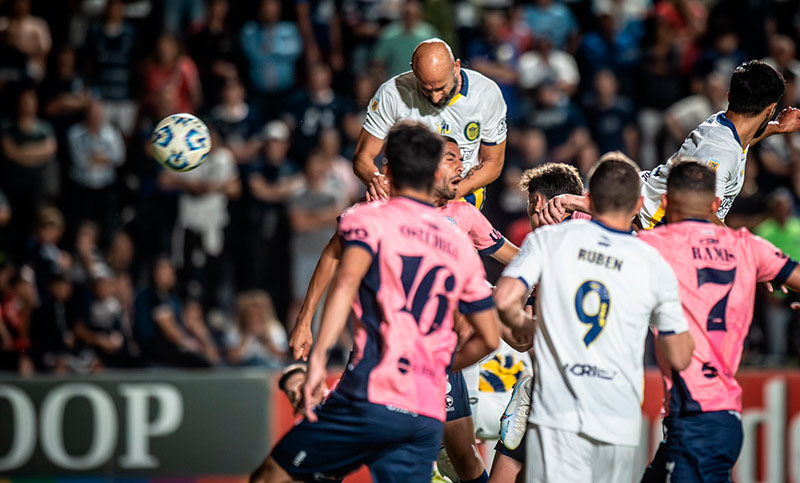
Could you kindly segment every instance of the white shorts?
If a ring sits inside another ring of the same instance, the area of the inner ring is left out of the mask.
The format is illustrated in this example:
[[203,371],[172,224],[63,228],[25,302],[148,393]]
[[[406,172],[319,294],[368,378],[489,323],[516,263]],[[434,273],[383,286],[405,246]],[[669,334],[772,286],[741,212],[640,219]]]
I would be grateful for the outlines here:
[[550,482],[567,483],[629,483],[635,480],[634,464],[636,448],[603,443],[584,435],[543,426],[529,424],[526,436],[526,471],[528,483]]
[[[477,393],[470,392],[470,401],[476,437],[485,440],[495,440],[499,438],[500,432],[500,420],[511,396],[511,392],[494,392],[496,393],[478,391]],[[471,404],[474,399],[476,401],[474,405]]]

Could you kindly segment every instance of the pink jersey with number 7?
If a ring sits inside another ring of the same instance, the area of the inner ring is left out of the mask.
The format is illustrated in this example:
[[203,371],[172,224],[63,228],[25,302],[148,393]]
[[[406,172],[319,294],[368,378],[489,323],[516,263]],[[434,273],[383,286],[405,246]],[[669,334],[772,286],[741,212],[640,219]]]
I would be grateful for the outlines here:
[[692,361],[688,368],[678,373],[659,360],[665,385],[665,411],[676,415],[723,410],[741,411],[741,388],[735,378],[741,359],[744,341],[752,321],[757,283],[769,281],[782,284],[797,264],[782,253],[772,244],[744,229],[734,230],[702,220],[688,220],[639,233],[640,239],[656,248],[671,265],[678,279],[682,304],[695,345]]
[[441,420],[445,420],[445,369],[451,362],[457,339],[453,326],[453,310],[467,314],[488,310],[494,306],[482,263],[469,238],[432,206],[406,197],[392,197],[389,201],[358,205],[340,218],[339,232],[346,250],[356,245],[372,254],[372,264],[362,281],[353,307],[356,318],[353,353],[336,391],[347,396]]

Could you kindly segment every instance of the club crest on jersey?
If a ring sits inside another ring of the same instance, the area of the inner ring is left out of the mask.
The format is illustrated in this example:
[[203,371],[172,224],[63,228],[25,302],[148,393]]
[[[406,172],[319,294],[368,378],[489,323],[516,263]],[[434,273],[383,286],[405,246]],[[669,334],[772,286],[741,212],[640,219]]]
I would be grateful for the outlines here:
[[451,134],[451,128],[449,124],[445,121],[444,120],[436,124],[437,130],[438,133],[442,135],[447,135]]
[[376,98],[374,98],[371,103],[370,105],[370,109],[373,113],[374,112],[377,110],[379,104],[379,100]]
[[713,171],[717,171],[717,170],[719,166],[719,161],[718,161],[714,159],[710,159],[707,163],[707,164]]
[[472,121],[467,124],[464,130],[464,135],[469,141],[473,141],[477,139],[480,135],[480,122]]

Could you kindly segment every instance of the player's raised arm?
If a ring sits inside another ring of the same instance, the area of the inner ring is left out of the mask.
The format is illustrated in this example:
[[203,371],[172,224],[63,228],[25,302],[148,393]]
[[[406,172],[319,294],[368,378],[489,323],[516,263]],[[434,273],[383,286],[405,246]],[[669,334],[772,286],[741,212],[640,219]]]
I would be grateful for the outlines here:
[[341,263],[326,301],[319,332],[317,344],[309,360],[308,376],[303,389],[305,404],[305,414],[311,422],[316,421],[316,416],[313,411],[313,396],[325,381],[327,375],[326,368],[330,350],[345,327],[350,313],[352,302],[357,292],[360,283],[373,261],[373,254],[365,248],[358,245],[351,245],[344,251]]
[[388,185],[385,179],[376,168],[374,160],[380,153],[384,144],[383,140],[374,136],[362,128],[353,161],[354,172],[357,176],[368,189],[368,202],[377,199],[388,198]]
[[462,197],[482,187],[489,185],[497,179],[502,171],[504,165],[506,142],[505,140],[500,143],[495,145],[490,145],[482,144],[479,151],[479,164],[471,169],[465,176],[458,189],[458,197]]
[[294,360],[302,358],[307,361],[313,342],[311,327],[312,319],[322,297],[335,273],[342,255],[341,240],[338,233],[335,233],[324,248],[310,280],[306,295],[294,326],[289,337],[289,346]]

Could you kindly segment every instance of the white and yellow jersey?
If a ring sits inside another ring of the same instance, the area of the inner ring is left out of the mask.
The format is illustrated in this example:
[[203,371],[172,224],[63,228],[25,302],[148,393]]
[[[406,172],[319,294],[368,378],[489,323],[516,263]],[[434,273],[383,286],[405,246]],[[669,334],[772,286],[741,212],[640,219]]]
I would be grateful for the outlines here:
[[[452,137],[458,144],[463,158],[464,174],[479,164],[478,154],[481,144],[494,145],[501,143],[506,140],[507,128],[506,113],[508,108],[496,83],[478,72],[461,68],[461,89],[445,107],[436,107],[419,91],[415,75],[410,71],[396,76],[381,85],[368,105],[364,129],[370,134],[380,139],[385,139],[393,125],[399,121],[417,121],[427,126],[436,133]],[[479,207],[483,202],[468,200]]]
[[654,227],[662,222],[664,215],[664,209],[661,203],[661,197],[666,191],[667,178],[674,160],[683,156],[695,158],[705,163],[717,172],[716,194],[722,201],[716,216],[723,221],[744,184],[746,159],[749,146],[742,148],[739,136],[733,123],[726,117],[724,112],[719,112],[710,117],[689,134],[678,151],[666,163],[648,171],[642,172],[642,192],[644,203],[639,215],[642,226],[647,229]]
[[537,284],[537,323],[535,327],[533,352],[534,376],[530,423],[586,435],[601,442],[627,446],[638,446],[641,435],[641,402],[643,394],[643,356],[646,336],[650,322],[661,332],[681,333],[688,330],[678,292],[678,283],[672,269],[657,251],[631,234],[609,228],[596,221],[576,220],[537,229],[525,239],[520,252],[504,270],[503,276],[521,280],[529,288]]

